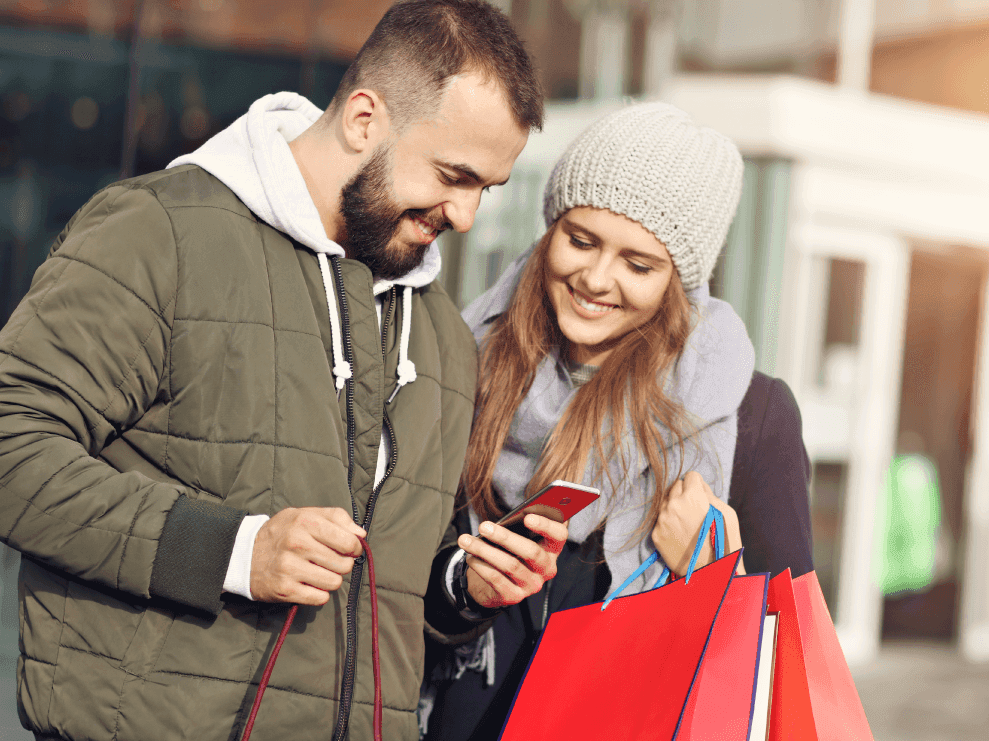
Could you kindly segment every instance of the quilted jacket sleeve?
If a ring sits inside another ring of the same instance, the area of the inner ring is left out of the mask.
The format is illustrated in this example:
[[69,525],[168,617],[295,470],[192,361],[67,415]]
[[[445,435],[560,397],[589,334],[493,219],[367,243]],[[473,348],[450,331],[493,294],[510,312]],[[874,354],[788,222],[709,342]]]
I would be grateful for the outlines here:
[[135,422],[156,399],[167,359],[177,285],[176,245],[169,217],[151,191],[121,184],[100,192],[77,214],[56,241],[51,254],[36,273],[33,284],[0,335],[0,540],[38,561],[81,578],[142,597],[160,596],[218,613],[222,580],[242,512],[185,496],[194,493],[176,482],[155,481],[137,472],[120,472],[96,458],[106,445]]

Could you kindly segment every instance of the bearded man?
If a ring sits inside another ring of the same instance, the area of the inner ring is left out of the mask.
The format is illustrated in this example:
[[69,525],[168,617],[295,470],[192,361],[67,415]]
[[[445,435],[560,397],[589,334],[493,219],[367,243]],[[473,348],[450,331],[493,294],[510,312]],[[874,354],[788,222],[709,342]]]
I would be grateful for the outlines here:
[[529,58],[503,14],[481,0],[412,0],[389,10],[357,57],[325,113],[291,92],[261,98],[233,125],[166,170],[108,186],[70,220],[0,337],[0,540],[22,552],[19,705],[22,722],[40,739],[223,740],[238,738],[290,602],[301,606],[276,664],[253,739],[370,739],[373,693],[368,580],[359,536],[366,536],[376,564],[385,739],[417,739],[415,712],[423,660],[423,630],[462,636],[494,610],[537,591],[553,572],[566,527],[538,521],[539,545],[497,528],[496,538],[519,558],[452,584],[447,567],[455,536],[449,527],[472,415],[476,366],[474,339],[435,279],[441,263],[434,239],[443,229],[469,230],[483,189],[504,183],[531,130],[541,127],[542,99]]

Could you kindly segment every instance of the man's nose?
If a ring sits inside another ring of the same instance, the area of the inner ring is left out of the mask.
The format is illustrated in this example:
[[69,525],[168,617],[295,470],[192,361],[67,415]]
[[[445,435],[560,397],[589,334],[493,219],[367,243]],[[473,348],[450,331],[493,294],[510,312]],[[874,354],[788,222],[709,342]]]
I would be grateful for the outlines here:
[[453,194],[444,205],[443,211],[447,222],[459,233],[466,233],[472,227],[480,200],[481,190],[462,189]]

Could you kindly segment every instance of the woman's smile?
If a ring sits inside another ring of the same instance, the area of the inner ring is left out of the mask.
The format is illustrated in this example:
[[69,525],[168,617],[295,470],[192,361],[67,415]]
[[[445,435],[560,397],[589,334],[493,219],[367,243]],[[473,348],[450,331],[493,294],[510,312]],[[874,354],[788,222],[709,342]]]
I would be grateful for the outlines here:
[[574,303],[580,308],[593,315],[588,318],[598,318],[620,307],[616,305],[593,301],[582,294],[571,286],[567,286]]
[[623,337],[654,317],[661,305],[674,269],[666,247],[639,223],[604,209],[580,207],[569,210],[555,225],[545,257],[545,284],[560,331],[568,341],[570,359],[592,365],[599,365]]

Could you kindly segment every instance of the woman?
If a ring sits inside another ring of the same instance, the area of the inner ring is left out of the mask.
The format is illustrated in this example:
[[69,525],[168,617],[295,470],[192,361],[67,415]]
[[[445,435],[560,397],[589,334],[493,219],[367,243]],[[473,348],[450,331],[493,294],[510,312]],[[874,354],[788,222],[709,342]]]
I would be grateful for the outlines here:
[[[439,683],[435,709],[428,721],[429,739],[497,738],[538,629],[551,611],[602,599],[607,588],[626,579],[656,548],[663,557],[629,591],[648,588],[665,565],[682,575],[709,503],[725,512],[729,551],[741,547],[738,519],[727,504],[738,425],[737,411],[753,375],[754,353],[743,324],[728,305],[709,296],[707,284],[738,203],[743,163],[736,147],[724,135],[695,125],[685,113],[664,103],[629,106],[600,120],[577,138],[555,167],[546,189],[544,213],[549,231],[464,313],[481,349],[477,406],[462,482],[473,532],[557,478],[601,487],[603,497],[570,521],[568,545],[557,561],[559,574],[540,594],[500,614],[488,633],[438,672],[458,679]],[[465,562],[483,580],[493,569],[472,555]],[[459,544],[478,555],[476,539],[465,533]],[[712,560],[708,545],[700,563]]]

